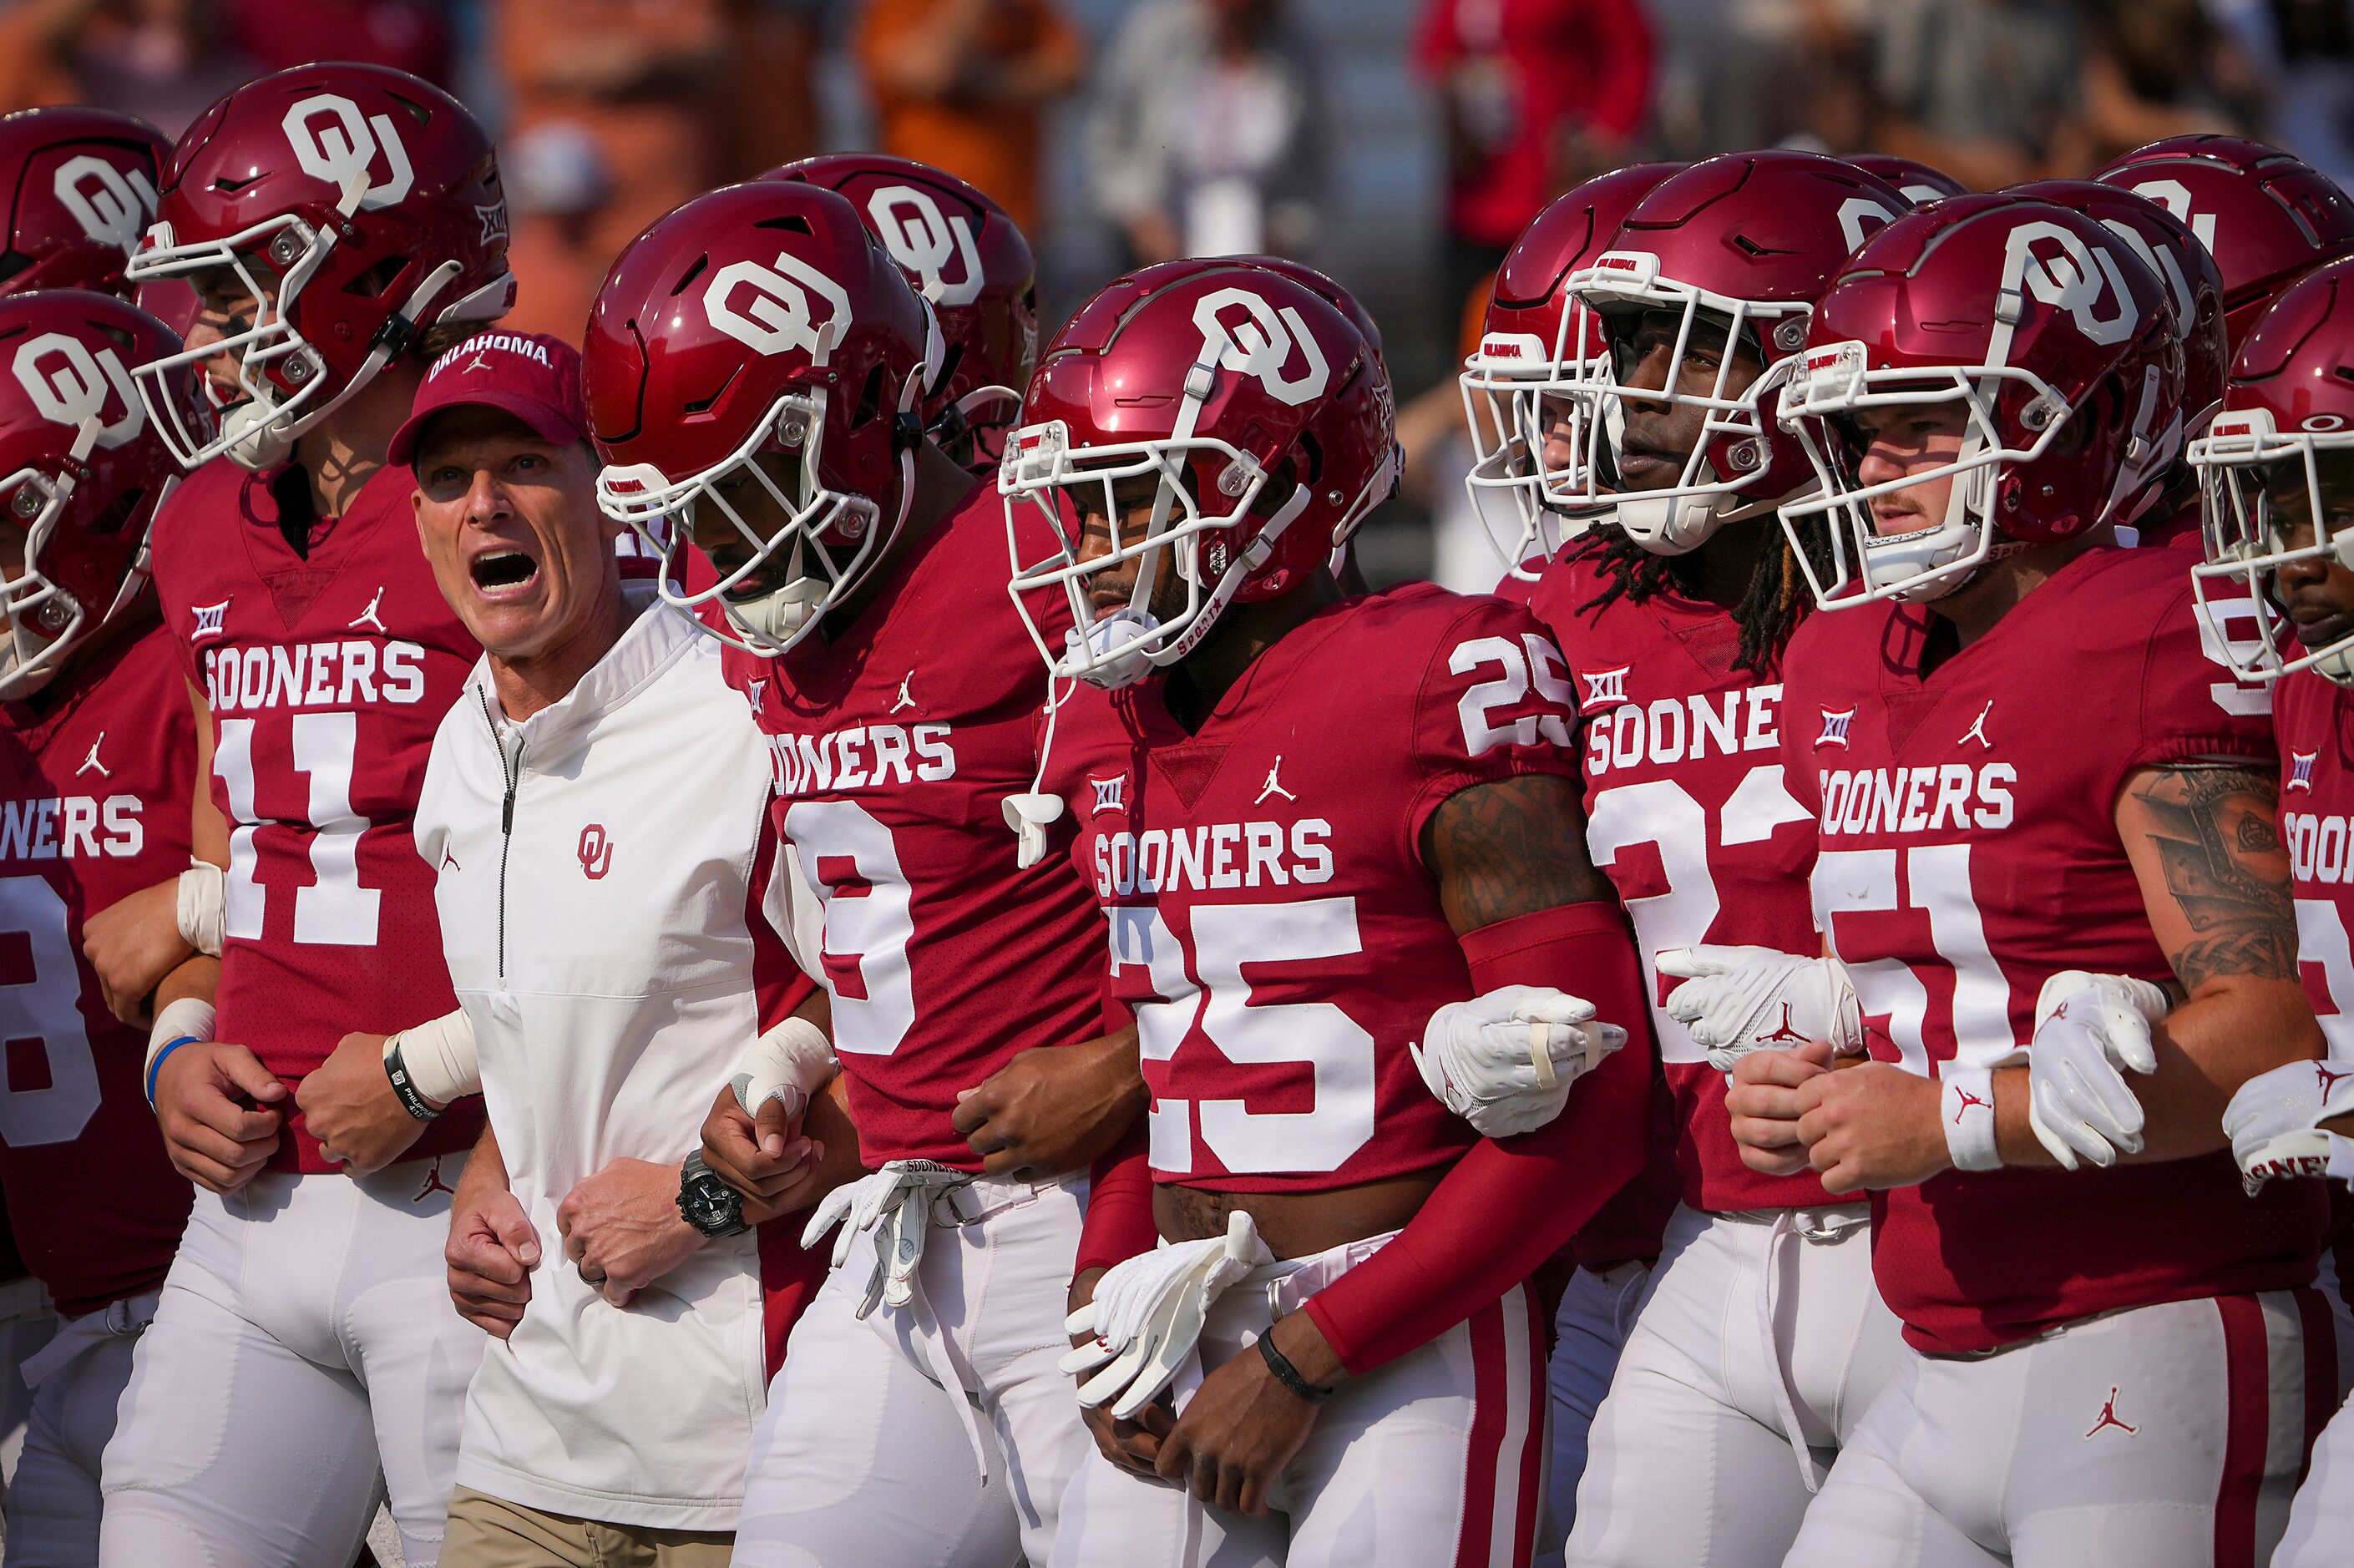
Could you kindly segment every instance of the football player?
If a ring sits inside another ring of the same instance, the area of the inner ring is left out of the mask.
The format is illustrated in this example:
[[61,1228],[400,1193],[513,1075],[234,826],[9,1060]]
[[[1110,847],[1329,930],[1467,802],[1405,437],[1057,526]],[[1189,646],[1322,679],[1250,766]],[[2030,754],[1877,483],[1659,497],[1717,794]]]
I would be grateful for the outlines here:
[[[937,382],[943,350],[928,308],[843,196],[805,181],[757,181],[697,197],[651,228],[618,260],[599,297],[586,347],[586,387],[606,509],[663,540],[664,595],[709,617],[730,651],[724,665],[773,742],[777,826],[822,906],[822,978],[865,1177],[832,1193],[809,1229],[811,1241],[843,1220],[834,1271],[801,1319],[754,1443],[735,1560],[741,1564],[977,1564],[1044,1561],[1062,1487],[1091,1446],[1056,1361],[1088,1165],[1141,1104],[1132,1032],[1105,1035],[1097,945],[1087,892],[1063,863],[1017,866],[1003,812],[1035,774],[1034,726],[1046,686],[1003,582],[1002,515],[989,491],[923,434],[923,397]],[[777,1197],[790,1129],[754,1127],[727,1094],[705,1126],[705,1160],[757,1198]]]
[[[1596,1423],[1569,1553],[1579,1563],[1778,1563],[1823,1471],[1895,1361],[1897,1327],[1872,1285],[1865,1203],[1829,1196],[1811,1173],[1766,1176],[1743,1165],[1722,1106],[1734,1057],[1773,1041],[1824,1037],[1840,1022],[1802,1005],[1755,1007],[1715,1032],[1692,1028],[1694,996],[1741,960],[1819,955],[1803,876],[1814,851],[1809,821],[1785,785],[1779,748],[1782,650],[1811,597],[1774,507],[1817,483],[1802,450],[1776,429],[1767,365],[1785,357],[1855,243],[1909,207],[1902,194],[1849,164],[1801,153],[1730,154],[1691,167],[1650,189],[1558,286],[1562,300],[1596,321],[1609,369],[1583,388],[1585,428],[1599,429],[1596,485],[1618,505],[1542,568],[1529,600],[1563,648],[1584,720],[1587,848],[1617,887],[1636,926],[1674,1117],[1681,1199],[1641,1308]],[[1695,1462],[1710,1473],[1705,1502],[1688,1503]],[[1575,1466],[1556,1423],[1555,1469]],[[1643,525],[1663,508],[1681,519],[1670,528]]]
[[[1135,1013],[1151,1100],[1143,1145],[1100,1183],[1072,1293],[1075,1358],[1103,1448],[1066,1496],[1054,1563],[1526,1562],[1542,1503],[1542,1317],[1525,1278],[1640,1167],[1646,1143],[1651,1054],[1606,1021],[1639,1014],[1639,983],[1621,915],[1581,842],[1568,694],[1557,652],[1524,609],[1424,587],[1345,599],[1329,571],[1330,540],[1393,485],[1392,408],[1364,338],[1316,291],[1244,263],[1160,267],[1116,282],[1082,309],[1043,356],[1000,478],[1022,603],[1061,600],[1069,618],[1034,623],[1059,686],[1044,774],[1076,863],[1108,917],[1113,993]],[[1523,1118],[1469,1093],[1468,1063],[1497,1054],[1554,1092]],[[1150,1176],[1151,1225],[1139,1234],[1108,1199]],[[1417,1080],[1416,1059],[1443,1084],[1445,1107]]]
[[[187,348],[135,372],[150,419],[190,472],[158,517],[154,566],[165,618],[212,722],[209,789],[228,821],[217,1027],[158,1031],[149,1074],[165,1143],[201,1193],[107,1451],[103,1561],[111,1568],[189,1559],[332,1563],[354,1553],[383,1486],[411,1565],[434,1562],[451,1495],[461,1400],[483,1341],[448,1308],[441,1256],[451,1190],[481,1123],[477,1100],[426,1124],[401,1108],[382,1061],[387,1034],[451,1012],[428,867],[413,848],[410,816],[434,730],[479,655],[418,549],[407,471],[386,466],[386,447],[433,354],[506,307],[505,213],[492,149],[480,125],[446,93],[396,70],[326,64],[289,69],[236,90],[205,112],[173,151],[154,224],[130,275],[187,280],[205,300]],[[201,366],[223,405],[217,431],[161,395],[183,368]]]
[[1551,202],[1513,243],[1491,286],[1479,342],[1458,376],[1475,460],[1465,479],[1469,500],[1506,569],[1508,581],[1531,582],[1567,537],[1583,529],[1598,507],[1587,503],[1592,443],[1582,421],[1589,405],[1579,393],[1608,370],[1599,323],[1564,291],[1568,276],[1600,255],[1633,205],[1684,164],[1654,163],[1631,164],[1585,183]]
[[[6,1520],[9,1550],[29,1563],[95,1563],[100,1537],[100,1464],[139,1338],[149,1323],[189,1210],[190,1190],[169,1162],[144,1099],[145,1031],[117,1021],[80,946],[87,915],[187,864],[197,732],[180,662],[146,584],[150,524],[178,475],[131,382],[135,367],[178,352],[181,341],[163,323],[116,298],[60,289],[0,300],[0,347],[12,373],[0,380],[0,919],[21,955],[0,994],[0,1033],[11,1042],[5,1087],[0,1089],[0,1177],[16,1244],[65,1319],[56,1337],[25,1364],[32,1402]],[[212,959],[188,959],[163,981],[164,1000],[210,991]],[[163,390],[194,409],[194,376],[182,371]]]
[[764,178],[800,180],[833,189],[854,204],[864,223],[932,308],[944,341],[941,365],[920,406],[928,434],[951,459],[976,474],[992,474],[1036,357],[1038,330],[1034,262],[1030,244],[1012,217],[993,198],[953,175],[916,161],[880,154],[847,152],[802,159],[770,171]]
[[1726,1108],[1754,1168],[1819,1172],[1829,1192],[1872,1192],[1874,1274],[1908,1346],[1808,1510],[1789,1560],[1980,1564],[2261,1563],[2277,1540],[2304,1461],[2307,1413],[2338,1395],[2325,1304],[2312,1287],[2323,1203],[2312,1190],[2243,1198],[2219,1126],[2228,1091],[2268,1067],[2317,1055],[2322,1041],[2303,992],[2265,717],[2202,637],[2174,553],[2105,547],[2165,484],[2182,370],[2166,290],[2111,229],[2057,206],[2004,196],[1963,196],[1897,221],[1863,244],[1820,302],[1778,408],[1814,460],[1825,493],[1782,510],[1829,523],[1834,564],[1786,655],[1784,754],[1790,789],[1818,825],[1810,888],[1829,959],[1776,970],[1794,983],[1850,985],[1868,1061],[1833,1071],[1834,1041],[1752,1054],[1737,1061]]
[[2327,177],[2290,153],[2246,139],[2213,132],[2164,138],[2115,158],[2097,171],[2094,178],[2153,201],[2180,221],[2212,255],[2222,280],[2224,328],[2228,353],[2235,354],[2272,302],[2295,280],[2320,264],[2354,252],[2354,201]]
[[[2269,680],[2281,777],[2281,823],[2295,895],[2301,973],[2329,1047],[2323,1062],[2288,1064],[2252,1079],[2235,1093],[2222,1120],[2248,1181],[2323,1174],[2354,1178],[2354,969],[2346,939],[2354,891],[2345,847],[2354,810],[2354,741],[2346,688],[2354,683],[2354,574],[2339,553],[2354,529],[2354,260],[2321,267],[2291,287],[2250,333],[2221,409],[2190,456],[2208,482],[2208,564],[2198,571],[2201,591],[2251,592],[2269,634],[2289,659],[2248,659],[2243,675]],[[2335,1559],[2354,1529],[2354,1419],[2340,1410],[2317,1442],[2274,1564],[2308,1568]]]

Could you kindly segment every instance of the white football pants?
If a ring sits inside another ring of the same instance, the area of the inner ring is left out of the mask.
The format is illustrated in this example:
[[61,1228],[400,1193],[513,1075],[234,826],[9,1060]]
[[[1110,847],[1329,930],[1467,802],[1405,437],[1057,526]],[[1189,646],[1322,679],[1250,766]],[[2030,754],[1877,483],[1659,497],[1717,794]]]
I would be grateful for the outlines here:
[[935,1198],[911,1302],[903,1309],[879,1304],[864,1322],[854,1315],[874,1266],[873,1233],[861,1236],[798,1321],[753,1439],[734,1562],[740,1568],[1002,1568],[1023,1558],[1044,1564],[1064,1486],[1095,1446],[1080,1418],[1073,1381],[1056,1369],[1070,1342],[1064,1327],[1087,1182],[1079,1175],[1032,1182],[984,1178]]
[[[1531,1558],[1544,1491],[1545,1414],[1541,1309],[1522,1285],[1427,1344],[1362,1377],[1349,1378],[1320,1410],[1307,1442],[1271,1491],[1268,1517],[1256,1520],[1201,1504],[1187,1489],[1115,1467],[1093,1447],[1065,1499],[1050,1568],[1524,1568]],[[1280,1309],[1288,1312],[1339,1274],[1332,1261],[1363,1243],[1292,1262],[1272,1287],[1256,1279],[1231,1287],[1214,1305],[1196,1351],[1204,1372],[1250,1350]],[[1190,1363],[1177,1387],[1198,1386]]]
[[[1790,1568],[1866,1563],[1880,1568],[2246,1568],[2265,1563],[2283,1535],[2317,1409],[2325,1412],[2343,1391],[2327,1308],[2311,1288],[2167,1303],[2095,1317],[1988,1356],[1932,1357],[1906,1349],[1893,1379],[1861,1421],[1785,1560]],[[2338,1539],[2330,1561],[2344,1561],[2345,1539]]]
[[334,1568],[356,1555],[383,1487],[410,1568],[430,1568],[438,1557],[451,1496],[466,1386],[481,1359],[484,1336],[453,1311],[443,1259],[450,1194],[466,1157],[453,1154],[398,1163],[370,1177],[264,1173],[225,1199],[200,1190],[152,1326],[139,1342],[117,1432],[103,1455],[102,1568]]
[[1561,1563],[1564,1542],[1575,1520],[1576,1490],[1587,1460],[1590,1429],[1596,1411],[1608,1390],[1652,1266],[1647,1260],[1630,1260],[1597,1272],[1580,1266],[1574,1270],[1555,1315],[1553,1348],[1548,1364],[1551,1442],[1548,1472],[1548,1520],[1541,1531],[1538,1564]]
[[131,1375],[135,1344],[154,1318],[160,1296],[151,1292],[67,1321],[41,1350],[20,1363],[30,1397],[23,1446],[7,1499],[5,1568],[87,1568],[98,1559],[101,1516],[101,1457],[116,1427],[120,1399]]
[[1607,1568],[1760,1568],[1781,1561],[1832,1457],[1850,1435],[1903,1354],[1899,1326],[1872,1283],[1866,1206],[1859,1203],[1807,1210],[1707,1213],[1681,1205],[1670,1220],[1612,1383],[1595,1421],[1565,1561]]

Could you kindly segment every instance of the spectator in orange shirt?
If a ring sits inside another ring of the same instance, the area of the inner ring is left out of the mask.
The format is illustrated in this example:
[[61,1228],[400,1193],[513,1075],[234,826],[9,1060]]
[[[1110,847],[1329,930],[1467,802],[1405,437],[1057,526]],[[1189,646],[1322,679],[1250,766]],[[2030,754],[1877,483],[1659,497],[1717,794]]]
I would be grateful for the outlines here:
[[1077,84],[1085,63],[1081,37],[1048,0],[866,0],[854,45],[875,107],[879,142],[885,152],[931,164],[964,178],[996,198],[1025,231],[1037,231],[1041,111],[1046,102]]

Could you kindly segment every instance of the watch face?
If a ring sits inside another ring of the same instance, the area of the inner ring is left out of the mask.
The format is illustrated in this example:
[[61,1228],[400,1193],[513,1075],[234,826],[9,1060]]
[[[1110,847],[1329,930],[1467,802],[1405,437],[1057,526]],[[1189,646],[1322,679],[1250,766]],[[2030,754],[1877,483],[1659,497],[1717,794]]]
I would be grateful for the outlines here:
[[689,1224],[706,1233],[741,1224],[742,1196],[719,1179],[706,1172],[696,1176],[682,1195],[681,1207]]

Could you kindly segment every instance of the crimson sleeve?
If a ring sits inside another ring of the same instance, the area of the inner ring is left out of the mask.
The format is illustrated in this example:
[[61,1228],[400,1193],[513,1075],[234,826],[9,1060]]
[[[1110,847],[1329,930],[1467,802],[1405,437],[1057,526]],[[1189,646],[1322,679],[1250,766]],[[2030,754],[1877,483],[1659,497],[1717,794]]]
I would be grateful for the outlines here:
[[1451,1169],[1403,1231],[1376,1255],[1307,1300],[1306,1308],[1348,1371],[1361,1376],[1429,1341],[1526,1278],[1565,1244],[1644,1166],[1656,1053],[1640,1021],[1647,1016],[1642,974],[1630,934],[1617,906],[1597,901],[1536,912],[1465,934],[1461,940],[1478,991],[1514,983],[1555,986],[1592,1001],[1604,1020],[1633,1020],[1628,1044],[1576,1082],[1563,1115],[1543,1128],[1502,1141],[1481,1139]]
[[1091,1169],[1091,1187],[1074,1274],[1112,1266],[1153,1249],[1160,1238],[1152,1210],[1152,1190],[1144,1126],[1140,1118],[1111,1150],[1097,1159]]

